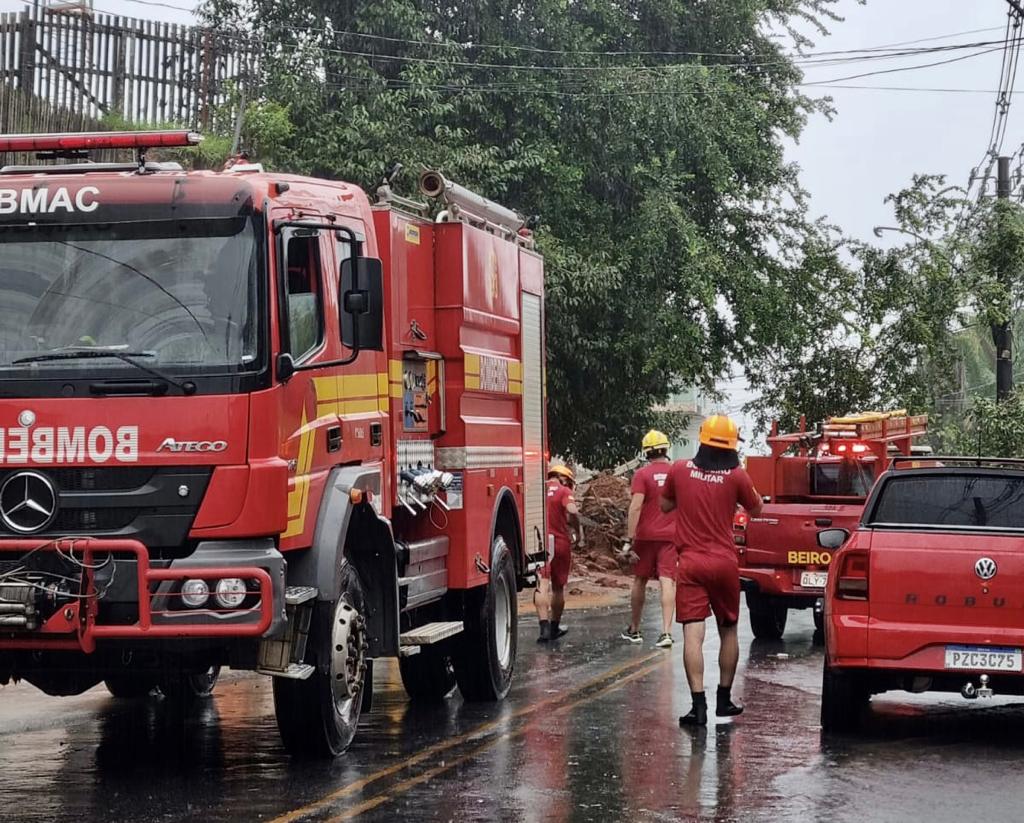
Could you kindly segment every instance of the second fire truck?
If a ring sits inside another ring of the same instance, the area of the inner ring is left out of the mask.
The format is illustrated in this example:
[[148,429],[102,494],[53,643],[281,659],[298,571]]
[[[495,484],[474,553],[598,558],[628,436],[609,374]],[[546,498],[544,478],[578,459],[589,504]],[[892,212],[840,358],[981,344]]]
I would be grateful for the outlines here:
[[803,419],[797,432],[780,434],[776,425],[767,439],[770,454],[748,457],[747,470],[766,502],[760,517],[751,520],[744,514],[737,514],[735,534],[740,560],[742,585],[745,592],[753,634],[757,639],[780,640],[785,630],[789,610],[813,608],[815,628],[822,629],[822,602],[833,552],[819,546],[817,535],[825,529],[854,529],[875,480],[895,455],[912,455],[915,440],[926,433],[927,416],[898,411],[834,417],[810,430]]

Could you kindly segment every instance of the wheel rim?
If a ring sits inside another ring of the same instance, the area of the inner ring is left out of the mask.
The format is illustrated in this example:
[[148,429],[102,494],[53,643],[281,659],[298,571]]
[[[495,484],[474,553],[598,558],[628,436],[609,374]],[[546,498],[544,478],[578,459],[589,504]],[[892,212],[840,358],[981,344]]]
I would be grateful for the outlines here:
[[505,575],[498,575],[495,579],[495,614],[493,627],[495,644],[498,662],[502,669],[506,669],[510,663],[512,642],[512,604],[508,581]]
[[335,608],[332,630],[332,646],[330,680],[335,710],[342,718],[349,719],[361,704],[361,692],[366,666],[365,651],[367,647],[364,617],[342,596]]

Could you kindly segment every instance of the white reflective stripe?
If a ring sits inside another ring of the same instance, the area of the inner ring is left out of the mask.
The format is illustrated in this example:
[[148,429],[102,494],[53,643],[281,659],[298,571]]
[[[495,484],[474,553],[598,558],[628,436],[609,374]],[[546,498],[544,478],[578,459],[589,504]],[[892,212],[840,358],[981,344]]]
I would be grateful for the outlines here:
[[433,441],[427,440],[398,440],[397,445],[397,463],[400,468],[408,466],[416,467],[418,465],[425,467],[433,467],[435,458]]
[[522,402],[525,488],[524,503],[525,538],[528,546],[541,549],[541,535],[546,534],[545,516],[546,510],[545,491],[547,467],[544,452],[544,367],[542,341],[542,328],[543,318],[541,297],[523,292],[521,325],[522,331]]
[[479,446],[442,448],[437,450],[437,458],[438,468],[450,470],[487,468],[516,467],[523,466],[523,450],[517,447]]

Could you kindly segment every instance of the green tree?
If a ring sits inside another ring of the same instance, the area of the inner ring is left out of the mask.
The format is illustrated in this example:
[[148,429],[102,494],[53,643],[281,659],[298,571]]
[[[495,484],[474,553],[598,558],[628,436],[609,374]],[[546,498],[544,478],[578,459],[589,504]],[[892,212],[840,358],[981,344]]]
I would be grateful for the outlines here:
[[1017,432],[1024,422],[1015,420],[1024,407],[1018,394],[1002,408],[995,405],[994,340],[1003,324],[1024,319],[1024,209],[1011,201],[968,200],[963,189],[948,187],[940,176],[916,176],[908,188],[890,197],[898,230],[910,239],[908,243],[885,250],[862,243],[846,243],[851,263],[843,280],[846,289],[832,307],[839,319],[788,368],[781,369],[765,389],[761,407],[762,421],[774,416],[791,426],[800,412],[817,421],[831,414],[874,408],[906,407],[932,415],[932,445],[943,451],[976,451],[979,443],[1004,457],[1020,444]]
[[798,136],[808,114],[825,107],[797,91],[801,75],[777,34],[788,27],[801,46],[809,42],[795,28],[824,31],[834,0],[607,0],[515,2],[496,0],[208,0],[204,14],[221,35],[258,44],[253,69],[258,100],[285,107],[293,129],[269,149],[279,168],[348,179],[373,189],[385,167],[396,159],[412,170],[427,165],[523,213],[540,215],[539,243],[546,257],[551,441],[553,450],[592,465],[607,465],[632,454],[660,403],[679,385],[711,387],[734,362],[764,383],[778,363],[809,345],[808,324],[831,312],[827,288],[840,273],[832,230],[809,221],[796,169],[784,162],[783,139]]

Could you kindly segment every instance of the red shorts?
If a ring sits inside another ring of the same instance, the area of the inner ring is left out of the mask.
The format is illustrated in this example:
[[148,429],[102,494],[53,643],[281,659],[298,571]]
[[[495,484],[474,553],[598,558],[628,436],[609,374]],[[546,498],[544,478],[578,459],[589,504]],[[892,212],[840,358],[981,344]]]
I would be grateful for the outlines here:
[[739,566],[737,556],[684,550],[679,556],[676,598],[676,615],[678,623],[701,622],[713,613],[718,623],[725,626],[735,625],[738,621],[740,598]]
[[567,584],[571,565],[572,555],[570,544],[556,541],[553,556],[540,570],[540,576],[550,580],[554,588],[564,588]]
[[638,555],[639,559],[632,569],[636,577],[651,580],[656,577],[675,579],[677,571],[677,561],[678,555],[673,542],[642,540],[636,540],[633,544],[633,551]]

